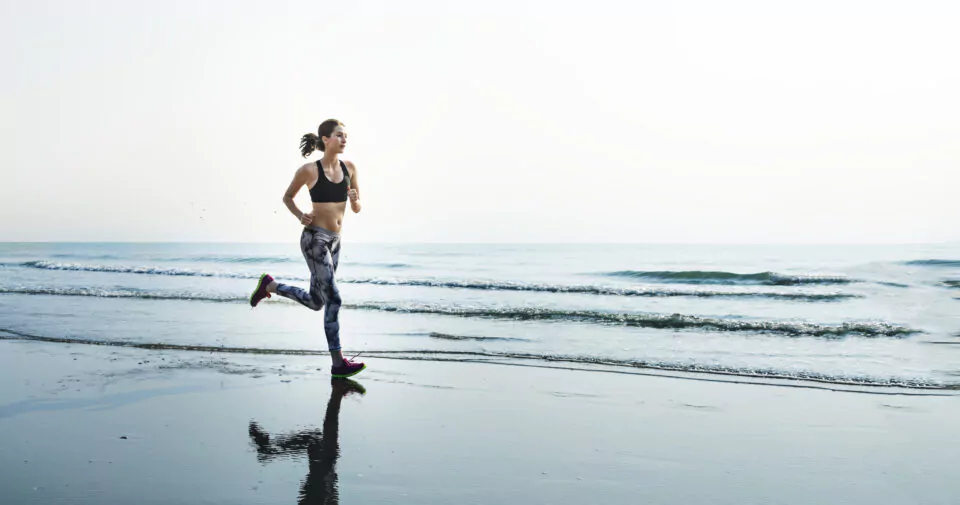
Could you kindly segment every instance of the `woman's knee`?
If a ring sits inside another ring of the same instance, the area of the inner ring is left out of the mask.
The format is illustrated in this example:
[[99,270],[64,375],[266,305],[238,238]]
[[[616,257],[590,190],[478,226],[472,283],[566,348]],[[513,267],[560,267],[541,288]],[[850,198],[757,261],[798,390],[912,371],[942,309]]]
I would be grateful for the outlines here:
[[337,321],[339,318],[339,312],[341,307],[341,303],[338,296],[335,301],[330,301],[326,304],[325,317],[325,321]]
[[325,297],[325,301],[327,305],[335,305],[339,309],[340,305],[342,304],[342,300],[339,291],[336,289],[332,289],[327,292]]
[[331,301],[326,304],[326,313],[329,314],[334,314],[334,315],[339,313],[341,307],[341,303],[339,299],[335,301]]

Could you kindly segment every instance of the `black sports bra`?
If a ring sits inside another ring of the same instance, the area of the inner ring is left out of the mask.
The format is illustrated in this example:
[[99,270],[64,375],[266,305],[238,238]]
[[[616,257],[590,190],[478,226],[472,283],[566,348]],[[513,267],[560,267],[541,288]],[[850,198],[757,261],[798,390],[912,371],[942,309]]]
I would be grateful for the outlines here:
[[312,202],[345,202],[347,199],[347,195],[349,187],[349,173],[343,161],[339,161],[344,176],[342,181],[336,184],[331,182],[325,174],[320,161],[317,161],[318,175],[318,179],[315,185],[309,189]]

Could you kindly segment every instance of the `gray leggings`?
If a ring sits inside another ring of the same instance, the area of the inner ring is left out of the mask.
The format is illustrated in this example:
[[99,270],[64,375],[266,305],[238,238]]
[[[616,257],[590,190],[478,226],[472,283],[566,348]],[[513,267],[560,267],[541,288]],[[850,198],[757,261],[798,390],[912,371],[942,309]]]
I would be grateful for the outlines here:
[[339,335],[339,323],[338,316],[342,301],[334,279],[338,263],[340,248],[340,235],[317,226],[309,226],[304,228],[301,238],[301,250],[311,273],[310,288],[308,292],[298,287],[278,283],[276,290],[277,294],[296,301],[313,310],[318,311],[325,307],[324,320],[324,328],[329,351],[341,350]]

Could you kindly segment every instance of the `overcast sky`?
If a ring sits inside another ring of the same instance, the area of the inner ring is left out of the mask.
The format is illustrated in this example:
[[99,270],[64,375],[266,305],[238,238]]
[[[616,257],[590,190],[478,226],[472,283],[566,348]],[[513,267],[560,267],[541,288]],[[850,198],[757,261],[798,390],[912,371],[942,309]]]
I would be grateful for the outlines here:
[[[301,1],[1,1],[0,34],[3,74],[0,149],[0,241],[297,241],[300,225],[280,201],[300,158],[298,139],[329,117],[346,122],[350,138],[345,156],[359,167],[364,211],[345,217],[344,239],[359,242],[935,242],[960,240],[960,64],[960,11],[955,2],[815,1],[796,2],[626,1],[343,2]],[[304,190],[297,201],[306,210],[310,199]]]

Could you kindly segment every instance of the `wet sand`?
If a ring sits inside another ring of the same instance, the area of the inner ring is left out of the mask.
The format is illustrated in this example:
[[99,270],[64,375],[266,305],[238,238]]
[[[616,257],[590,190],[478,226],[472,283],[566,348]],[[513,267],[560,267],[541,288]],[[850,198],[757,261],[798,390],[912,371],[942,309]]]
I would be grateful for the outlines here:
[[364,358],[371,367],[352,382],[330,381],[327,360],[314,356],[251,355],[0,340],[0,502],[5,504],[370,503],[519,503],[810,504],[955,504],[960,493],[957,472],[960,467],[960,397],[860,393],[492,364]]

